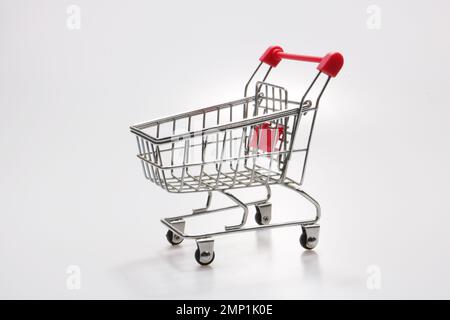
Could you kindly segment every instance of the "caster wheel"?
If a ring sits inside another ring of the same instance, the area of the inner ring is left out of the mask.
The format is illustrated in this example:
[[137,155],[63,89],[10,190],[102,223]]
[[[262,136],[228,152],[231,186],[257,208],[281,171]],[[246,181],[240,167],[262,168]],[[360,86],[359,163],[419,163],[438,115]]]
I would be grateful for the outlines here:
[[262,225],[263,224],[262,221],[262,217],[260,213],[259,214],[258,209],[255,215],[255,220],[258,225]]
[[168,230],[166,234],[166,237],[169,243],[171,243],[173,245],[177,245],[181,243],[184,239],[171,231],[172,230]]
[[302,233],[299,240],[301,245],[304,249],[311,250],[315,248],[317,246],[318,242],[319,234],[319,230],[320,230],[318,225],[314,225],[310,226],[302,227]]
[[266,219],[263,219],[261,213],[258,211],[255,215],[255,220],[258,225],[266,225],[270,223],[270,219],[267,217],[263,217]]
[[195,258],[197,262],[201,265],[205,266],[211,264],[213,261],[215,257],[215,253],[213,250],[212,254],[208,252],[204,252],[201,254],[199,249],[197,248],[195,252]]
[[271,221],[271,204],[267,204],[263,206],[255,206],[256,208],[255,220],[258,225],[268,225]]
[[303,248],[310,250],[311,249],[307,247],[307,238],[305,233],[302,233],[300,237],[300,243]]

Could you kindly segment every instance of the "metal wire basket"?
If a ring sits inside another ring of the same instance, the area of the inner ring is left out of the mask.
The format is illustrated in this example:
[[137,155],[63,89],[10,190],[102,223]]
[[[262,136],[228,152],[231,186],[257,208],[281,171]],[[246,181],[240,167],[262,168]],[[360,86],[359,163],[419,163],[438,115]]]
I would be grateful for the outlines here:
[[[332,52],[324,57],[317,57],[289,54],[277,46],[268,48],[260,59],[260,63],[246,84],[244,92],[244,98],[237,100],[131,126],[131,132],[135,134],[139,151],[137,156],[141,161],[145,177],[152,182],[169,192],[177,193],[198,192],[208,192],[207,204],[204,208],[194,209],[192,214],[162,219],[161,221],[168,227],[167,240],[174,245],[179,244],[185,238],[192,238],[197,240],[196,261],[203,265],[211,263],[214,258],[213,241],[211,237],[228,233],[296,225],[302,225],[301,245],[308,249],[312,249],[317,245],[319,233],[320,206],[314,199],[301,189],[310,147],[311,139],[320,99],[331,78],[337,75],[343,64],[342,54]],[[318,72],[299,102],[288,99],[288,92],[283,88],[266,82],[269,73],[283,59],[287,59],[319,63]],[[294,190],[313,204],[316,210],[316,218],[312,220],[294,221],[275,224],[271,223],[270,185],[278,184]],[[185,219],[193,216],[232,209],[240,207],[244,210],[241,223],[231,226],[226,226],[224,231],[193,235],[185,234]],[[263,186],[268,190],[266,197],[260,200],[244,203],[229,191],[234,189]],[[231,199],[236,204],[226,207],[209,209],[214,190]],[[301,174],[299,180],[287,176],[290,160],[295,152],[300,155]],[[248,89],[263,65],[268,63],[269,67],[262,80],[255,83],[254,95],[247,96]],[[249,205],[254,205],[257,212],[255,218],[258,226],[246,227]],[[300,140],[296,143],[296,135],[301,135]]]

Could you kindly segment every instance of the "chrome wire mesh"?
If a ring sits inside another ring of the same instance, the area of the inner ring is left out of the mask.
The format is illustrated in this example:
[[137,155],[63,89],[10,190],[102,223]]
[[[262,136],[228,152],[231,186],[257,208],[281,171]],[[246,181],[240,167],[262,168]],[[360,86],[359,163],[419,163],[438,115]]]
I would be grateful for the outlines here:
[[[239,188],[279,183],[284,179],[285,164],[290,152],[303,151],[291,148],[293,128],[297,122],[299,103],[288,100],[287,91],[281,87],[257,81],[254,96],[142,124],[132,127],[136,135],[139,152],[137,156],[141,159],[145,177],[169,192],[191,192]],[[305,103],[303,108],[309,108],[310,104]]]

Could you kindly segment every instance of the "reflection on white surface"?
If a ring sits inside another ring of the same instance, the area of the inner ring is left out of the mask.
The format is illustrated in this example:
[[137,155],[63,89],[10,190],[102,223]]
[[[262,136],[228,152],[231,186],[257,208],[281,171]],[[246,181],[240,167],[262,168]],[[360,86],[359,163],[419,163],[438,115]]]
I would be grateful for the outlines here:
[[[363,290],[365,283],[363,271],[359,276],[351,276],[351,273],[344,277],[331,267],[327,270],[322,270],[320,253],[315,251],[304,251],[296,241],[296,229],[289,233],[289,237],[284,237],[281,233],[274,230],[239,236],[238,240],[231,238],[219,238],[216,242],[216,259],[212,265],[204,267],[198,265],[193,258],[194,243],[185,244],[175,247],[160,248],[157,254],[151,257],[131,261],[114,268],[113,273],[116,280],[122,284],[123,290],[129,297],[150,298],[202,299],[215,298],[279,298],[294,297],[299,298],[327,296],[333,295],[339,286],[346,288],[348,296]],[[288,238],[295,241],[285,245],[279,245]],[[222,239],[226,244],[220,245]]]
[[316,251],[304,251],[301,255],[301,264],[303,268],[303,279],[308,282],[313,283],[320,286],[321,280],[320,257]]

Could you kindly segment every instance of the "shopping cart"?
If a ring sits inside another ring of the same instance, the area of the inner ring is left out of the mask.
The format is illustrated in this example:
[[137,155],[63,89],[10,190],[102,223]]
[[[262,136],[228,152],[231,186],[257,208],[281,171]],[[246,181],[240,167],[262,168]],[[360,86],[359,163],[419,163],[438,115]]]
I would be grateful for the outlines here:
[[[168,229],[166,236],[171,245],[178,245],[186,238],[195,239],[197,243],[195,258],[200,265],[209,265],[215,258],[213,237],[232,233],[290,226],[301,226],[300,244],[306,249],[312,249],[317,246],[319,235],[319,221],[321,213],[319,203],[301,189],[303,183],[313,130],[320,99],[331,78],[337,75],[343,64],[343,56],[339,53],[330,53],[322,57],[300,55],[285,53],[280,46],[273,46],[268,48],[260,58],[260,63],[245,85],[244,98],[233,101],[131,126],[131,132],[136,135],[139,152],[137,156],[141,161],[144,173],[147,179],[169,192],[177,193],[200,192],[207,192],[206,207],[193,210],[191,214],[162,219],[161,221]],[[286,59],[318,63],[318,72],[299,101],[288,100],[288,92],[283,88],[266,82],[270,72],[282,59]],[[315,206],[315,218],[310,220],[302,220],[279,223],[271,223],[271,186],[277,184],[295,191]],[[186,234],[185,229],[185,219],[207,214],[241,207],[243,212],[240,224],[225,226],[223,230],[201,234]],[[265,198],[256,201],[244,202],[230,192],[234,188],[263,187],[267,193]],[[213,192],[220,193],[229,198],[234,204],[226,207],[210,208]],[[289,165],[291,158],[299,155],[300,175],[296,178],[286,176],[293,169]],[[257,225],[247,226],[249,206],[256,206],[255,218]],[[267,64],[268,68],[260,82],[255,80],[263,64]],[[251,81],[255,81],[255,95],[247,95]]]

